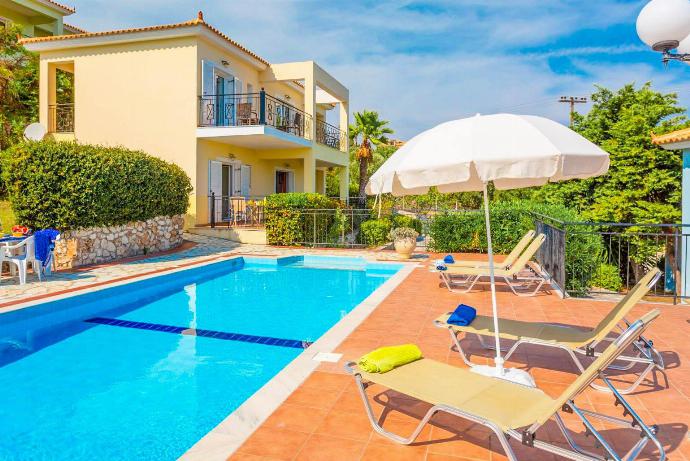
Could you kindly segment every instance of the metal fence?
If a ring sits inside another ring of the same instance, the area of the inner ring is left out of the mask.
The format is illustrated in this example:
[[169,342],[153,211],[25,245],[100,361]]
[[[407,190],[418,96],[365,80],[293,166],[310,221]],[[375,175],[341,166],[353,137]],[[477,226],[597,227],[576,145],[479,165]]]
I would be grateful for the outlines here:
[[300,210],[300,223],[301,229],[299,241],[294,243],[301,246],[314,247],[327,247],[360,248],[371,246],[372,242],[368,242],[365,235],[361,231],[361,224],[372,217],[372,209],[355,209],[345,208],[343,209],[308,209]]
[[48,130],[51,133],[74,133],[74,103],[67,103],[65,104],[61,104],[49,105]]
[[[674,303],[681,299],[690,298],[690,280],[685,267],[690,268],[688,257],[688,248],[690,232],[690,225],[670,224],[601,223],[591,222],[566,222],[542,215],[535,215],[536,228],[547,235],[546,242],[537,255],[537,262],[552,276],[554,281],[570,295],[576,296],[582,294],[566,288],[570,286],[589,286],[588,294],[610,294],[626,292],[649,270],[656,267],[662,271],[663,276],[651,291],[649,296],[673,298]],[[592,278],[595,274],[581,270],[567,263],[568,257],[575,249],[570,249],[568,243],[575,236],[586,236],[599,240],[602,251],[600,259],[605,264],[608,276]]]
[[212,228],[223,226],[228,227],[259,227],[264,225],[264,197],[252,197],[216,195],[212,193],[208,198],[209,202],[209,221]]

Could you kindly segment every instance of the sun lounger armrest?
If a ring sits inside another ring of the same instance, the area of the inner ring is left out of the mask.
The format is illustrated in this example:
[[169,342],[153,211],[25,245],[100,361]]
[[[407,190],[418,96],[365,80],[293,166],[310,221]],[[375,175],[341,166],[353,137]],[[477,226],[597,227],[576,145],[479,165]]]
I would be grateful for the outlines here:
[[344,363],[344,368],[347,373],[351,375],[355,375],[360,374],[355,370],[354,366],[356,365],[356,362],[351,361]]

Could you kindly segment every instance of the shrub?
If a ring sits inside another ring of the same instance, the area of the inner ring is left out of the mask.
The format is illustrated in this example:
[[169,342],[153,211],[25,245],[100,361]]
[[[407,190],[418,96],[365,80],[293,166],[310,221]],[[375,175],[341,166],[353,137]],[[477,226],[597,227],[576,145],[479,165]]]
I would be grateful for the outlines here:
[[392,228],[392,223],[390,219],[385,218],[381,219],[368,220],[362,223],[360,229],[364,243],[370,246],[382,245],[390,241],[388,238]]
[[415,229],[408,227],[398,227],[400,228],[395,228],[390,231],[389,235],[389,239],[394,241],[399,240],[416,240],[419,234]]
[[624,285],[617,266],[605,263],[600,265],[596,270],[589,282],[590,286],[609,290],[615,292],[619,292]]
[[[527,231],[534,228],[534,218],[532,212],[567,222],[579,221],[579,217],[575,212],[561,205],[550,205],[527,201],[510,201],[491,204],[491,218],[492,240],[495,253],[509,253]],[[429,225],[430,249],[439,252],[469,252],[486,251],[486,233],[483,211],[467,211],[446,213],[435,216]],[[567,233],[566,238],[566,289],[571,292],[582,293],[588,289],[590,279],[601,263],[604,247],[601,237],[593,234],[575,233]]]
[[418,219],[409,216],[397,214],[392,217],[392,225],[394,229],[404,227],[411,228],[421,234],[422,230],[422,222]]
[[134,221],[145,220],[158,216],[170,216],[186,213],[189,202],[189,194],[192,188],[189,178],[180,167],[144,153],[119,147],[109,147],[63,142],[43,141],[18,144],[3,153],[2,164],[3,177],[7,186],[9,199],[18,222],[36,229],[54,227],[62,230],[123,224]]
[[334,232],[334,226],[340,225],[336,220],[336,211],[310,214],[306,214],[301,211],[307,209],[318,210],[335,210],[340,206],[339,202],[317,193],[282,193],[272,195],[266,198],[265,211],[265,224],[268,243],[274,245],[294,245],[304,243],[308,240],[305,232],[315,232],[319,235],[331,236]]

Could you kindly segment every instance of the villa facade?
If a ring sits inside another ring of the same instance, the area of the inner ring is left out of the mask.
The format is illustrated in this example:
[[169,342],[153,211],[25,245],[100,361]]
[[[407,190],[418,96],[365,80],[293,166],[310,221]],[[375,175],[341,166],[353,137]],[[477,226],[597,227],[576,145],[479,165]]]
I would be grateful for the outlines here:
[[0,0],[0,27],[5,27],[11,24],[18,24],[24,37],[38,37],[55,36],[68,34],[85,33],[82,29],[68,24],[63,21],[64,17],[75,13],[75,9],[51,0]]
[[[132,29],[24,39],[24,46],[40,55],[40,121],[55,139],[139,149],[180,165],[190,177],[194,188],[188,215],[188,225],[202,225],[225,218],[227,209],[235,198],[253,201],[278,192],[326,192],[326,172],[329,167],[340,167],[340,196],[346,199],[348,180],[348,89],[313,61],[272,64],[208,24],[200,13],[196,19],[182,23]],[[58,101],[56,72],[73,73],[73,102]]]

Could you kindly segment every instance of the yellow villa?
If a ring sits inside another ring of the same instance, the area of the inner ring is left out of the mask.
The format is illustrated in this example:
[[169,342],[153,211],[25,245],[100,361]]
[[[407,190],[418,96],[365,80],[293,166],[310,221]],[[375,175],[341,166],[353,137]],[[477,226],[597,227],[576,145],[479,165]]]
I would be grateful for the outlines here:
[[[184,23],[103,32],[24,39],[24,46],[40,55],[40,121],[56,139],[139,149],[180,165],[191,178],[194,188],[189,211],[189,225],[205,225],[212,221],[233,220],[252,202],[274,193],[297,191],[326,193],[326,169],[339,166],[340,196],[346,199],[348,180],[348,89],[313,61],[272,64],[208,24],[200,12],[196,19]],[[57,72],[73,73],[73,101],[59,102],[56,89]]]
[[11,24],[18,24],[24,37],[38,37],[55,36],[68,34],[85,33],[82,29],[64,22],[63,18],[75,13],[75,9],[51,0],[0,0],[0,27],[5,27]]

